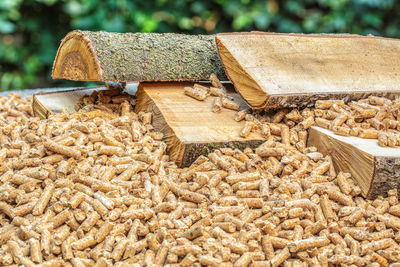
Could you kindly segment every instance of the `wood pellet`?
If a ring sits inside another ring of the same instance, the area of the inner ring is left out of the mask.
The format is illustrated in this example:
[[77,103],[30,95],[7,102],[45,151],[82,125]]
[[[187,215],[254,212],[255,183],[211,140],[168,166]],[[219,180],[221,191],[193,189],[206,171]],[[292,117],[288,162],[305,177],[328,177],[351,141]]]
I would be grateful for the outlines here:
[[[151,124],[151,114],[135,114],[131,105],[135,102],[125,96],[117,108],[103,107],[98,97],[88,98],[78,113],[70,114],[64,110],[44,121],[34,117],[30,107],[30,99],[22,99],[15,94],[0,98],[0,199],[0,264],[6,266],[18,265],[33,266],[218,266],[383,266],[400,261],[400,208],[396,189],[389,190],[388,196],[367,201],[360,194],[360,189],[353,181],[348,173],[336,173],[329,157],[306,145],[307,130],[317,117],[312,109],[279,111],[269,118],[250,115],[247,110],[237,119],[253,125],[250,131],[260,131],[264,128],[265,142],[255,150],[223,148],[214,150],[208,157],[200,156],[190,167],[181,169],[171,162],[165,152],[165,143],[152,137],[156,136]],[[346,106],[339,101],[317,103],[318,109],[340,113]],[[387,105],[388,101],[372,98],[363,108],[379,110],[368,106]],[[337,119],[334,126],[346,124],[348,120]],[[109,98],[103,97],[108,104]],[[366,117],[373,115],[366,112]]]

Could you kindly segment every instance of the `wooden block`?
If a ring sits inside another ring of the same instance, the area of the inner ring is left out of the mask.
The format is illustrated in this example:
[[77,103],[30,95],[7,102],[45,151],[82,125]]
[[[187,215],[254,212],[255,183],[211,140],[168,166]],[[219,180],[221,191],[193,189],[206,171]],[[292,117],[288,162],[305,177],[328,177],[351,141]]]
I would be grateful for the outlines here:
[[342,99],[347,101],[360,99],[372,94],[389,97],[395,93],[400,93],[400,41],[396,39],[369,36],[351,35],[347,34],[330,35],[280,34],[257,32],[249,33],[235,33],[217,34],[216,41],[220,57],[229,78],[233,83],[236,89],[250,106],[254,108],[274,109],[284,107],[296,107],[307,106],[319,99]]
[[316,127],[311,127],[308,140],[308,146],[313,146],[317,147],[318,151],[324,154],[332,156],[336,170],[351,173],[353,178],[361,188],[363,196],[369,198],[373,199],[380,195],[386,195],[388,190],[393,189],[400,189],[400,148],[396,148],[382,147],[378,146],[376,139],[364,139],[352,136],[348,137],[337,135],[327,129]]
[[[65,108],[68,112],[72,113],[76,112],[75,106],[82,97],[86,95],[91,95],[95,91],[111,90],[103,86],[98,87],[80,88],[70,88],[66,90],[60,90],[48,92],[40,92],[33,95],[32,108],[35,116],[37,116],[45,120],[51,112],[58,113],[61,109]],[[138,83],[128,83],[124,91],[130,94],[134,95],[137,89]]]
[[[157,131],[161,131],[164,135],[164,140],[167,145],[167,151],[171,160],[173,160],[180,166],[189,166],[199,155],[206,155],[214,149],[222,147],[230,147],[243,149],[248,146],[253,148],[262,143],[263,139],[259,134],[253,133],[247,138],[240,137],[239,134],[244,125],[244,121],[240,122],[236,122],[234,118],[236,111],[224,109],[219,113],[212,113],[212,104],[214,97],[209,96],[205,101],[198,101],[184,94],[183,88],[187,86],[193,86],[193,83],[140,83],[139,86],[137,96],[136,112],[144,111],[153,113],[153,119],[152,124]],[[241,99],[238,95],[234,93],[236,102]],[[246,107],[242,100],[242,108]]]
[[57,79],[66,79],[84,81],[181,81],[208,80],[210,74],[215,73],[222,81],[227,79],[217,52],[214,35],[189,35],[170,33],[161,34],[157,33],[118,33],[81,31],[77,30],[71,32],[62,40],[53,65],[52,78]]

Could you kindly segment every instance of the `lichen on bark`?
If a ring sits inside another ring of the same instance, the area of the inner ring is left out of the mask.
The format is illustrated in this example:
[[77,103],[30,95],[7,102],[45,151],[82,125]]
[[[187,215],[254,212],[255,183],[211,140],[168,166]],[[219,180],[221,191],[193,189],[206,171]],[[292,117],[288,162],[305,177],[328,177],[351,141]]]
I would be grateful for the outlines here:
[[207,80],[211,73],[215,73],[222,80],[228,80],[219,58],[215,42],[215,36],[211,35],[189,35],[169,33],[162,34],[154,33],[120,33],[80,31],[88,39],[95,54],[100,64],[104,81],[172,81],[195,80]]
[[217,149],[224,148],[240,149],[241,151],[247,147],[254,149],[260,145],[265,141],[263,140],[250,140],[248,141],[234,141],[228,142],[206,143],[197,143],[185,144],[185,150],[182,158],[182,162],[181,167],[189,167],[200,155],[206,156],[210,153]]

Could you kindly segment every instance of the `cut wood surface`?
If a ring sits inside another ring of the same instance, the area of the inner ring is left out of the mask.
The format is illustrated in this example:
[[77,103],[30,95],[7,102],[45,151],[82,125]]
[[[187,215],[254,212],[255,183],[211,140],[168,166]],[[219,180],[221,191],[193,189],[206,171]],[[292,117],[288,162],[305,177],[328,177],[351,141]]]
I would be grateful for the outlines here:
[[[184,94],[184,87],[189,86],[193,86],[193,83],[140,83],[137,94],[137,102],[135,111],[153,112],[152,124],[156,130],[164,133],[164,140],[167,145],[167,151],[171,159],[175,161],[178,166],[189,166],[199,155],[206,155],[216,149],[223,147],[239,148],[243,149],[248,146],[254,148],[261,144],[263,140],[259,134],[253,133],[247,138],[240,137],[239,134],[245,122],[236,122],[234,119],[236,112],[232,110],[224,109],[219,113],[213,113],[212,108],[214,97],[209,96],[205,101],[198,101]],[[229,93],[238,101],[242,101],[242,108],[247,107],[236,93]],[[232,90],[232,86],[227,88]]]
[[[40,92],[33,95],[32,106],[33,111],[35,115],[43,119],[47,118],[51,112],[58,113],[61,109],[65,108],[68,112],[72,113],[76,112],[75,106],[82,97],[86,95],[91,95],[94,91],[98,91],[107,90],[106,86],[98,86],[100,87],[80,88],[74,88],[66,90],[50,92]],[[137,89],[138,83],[128,83],[124,91],[130,94],[134,95]]]
[[336,135],[329,130],[318,127],[311,127],[309,134],[308,145],[317,147],[318,151],[324,154],[331,155],[334,163],[335,168],[339,171],[347,172],[351,173],[353,178],[361,188],[363,196],[370,198],[375,198],[380,195],[385,195],[388,190],[393,189],[400,189],[400,148],[379,147],[376,139],[364,139],[357,137],[348,137]]
[[64,79],[84,81],[173,81],[196,80],[208,80],[211,73],[215,73],[222,81],[227,79],[217,52],[214,35],[188,35],[169,33],[164,34],[150,33],[111,33],[102,31],[98,32],[82,31],[76,30],[68,34],[61,42],[53,67],[52,78],[57,79]]
[[264,108],[269,109],[283,107],[296,107],[310,105],[318,99],[333,99],[354,100],[366,97],[370,94],[388,96],[394,93],[400,93],[400,41],[396,39],[369,36],[351,35],[315,35],[293,34],[280,34],[257,32],[249,33],[235,33],[217,34],[216,41],[220,57],[229,78],[247,103],[254,108]]

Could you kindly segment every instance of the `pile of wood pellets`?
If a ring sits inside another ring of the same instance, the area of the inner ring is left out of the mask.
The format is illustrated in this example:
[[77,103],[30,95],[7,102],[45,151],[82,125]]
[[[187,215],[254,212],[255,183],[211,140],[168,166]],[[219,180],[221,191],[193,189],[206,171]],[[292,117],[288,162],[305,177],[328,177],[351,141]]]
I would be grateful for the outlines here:
[[314,112],[316,117],[315,121],[318,126],[330,129],[337,134],[347,136],[356,136],[369,139],[378,139],[378,144],[381,146],[395,147],[400,145],[400,99],[391,100],[383,97],[369,96],[368,98],[357,101],[350,102],[346,104],[342,101],[336,100],[317,101]]
[[293,144],[297,138],[291,134],[296,135],[296,127],[306,129],[314,125],[324,128],[329,129],[338,135],[347,136],[354,136],[369,139],[377,139],[378,145],[384,147],[400,147],[400,99],[391,100],[386,98],[374,96],[369,96],[368,98],[357,101],[346,103],[342,100],[318,100],[315,104],[315,108],[311,109],[307,108],[302,110],[294,109],[282,109],[270,116],[262,114],[252,115],[249,110],[240,110],[234,119],[238,121],[245,119],[247,122],[240,134],[243,137],[247,137],[251,132],[256,131],[260,132],[262,136],[267,137],[272,134],[277,135],[281,132],[290,135]]
[[[102,107],[98,97],[78,112],[70,115],[65,109],[43,121],[32,115],[30,99],[21,99],[16,93],[0,99],[0,265],[52,266],[181,266],[387,266],[391,263],[400,261],[400,207],[396,190],[390,190],[386,198],[380,197],[373,201],[361,198],[359,188],[347,173],[336,173],[330,158],[301,143],[306,137],[312,110],[303,110],[300,115],[304,118],[298,124],[292,112],[278,111],[272,118],[287,127],[279,127],[280,135],[268,135],[267,141],[254,151],[248,147],[242,151],[223,147],[206,156],[200,156],[189,168],[179,169],[165,154],[166,145],[161,141],[162,135],[153,130],[150,113],[134,114],[130,99],[123,99],[118,108]],[[270,132],[279,131],[270,125]],[[299,140],[292,141],[296,134]]]
[[400,99],[396,99],[392,100],[384,97],[370,96],[368,98],[357,101],[346,103],[342,100],[320,100],[316,101],[314,109],[306,108],[302,110],[296,109],[282,109],[272,114],[266,114],[262,112],[255,112],[248,109],[239,111],[240,105],[229,98],[223,85],[213,73],[210,77],[211,86],[207,86],[196,84],[192,87],[185,87],[184,93],[189,96],[200,101],[204,101],[209,96],[215,96],[212,107],[212,112],[219,112],[224,108],[238,111],[235,121],[247,120],[246,124],[240,133],[240,136],[245,138],[249,136],[251,132],[258,132],[265,138],[269,138],[271,134],[279,137],[282,131],[285,137],[291,138],[292,144],[296,144],[298,140],[295,133],[301,130],[305,130],[314,125],[328,129],[339,135],[346,136],[354,136],[367,139],[377,139],[378,145],[384,147],[396,147],[400,146]]

